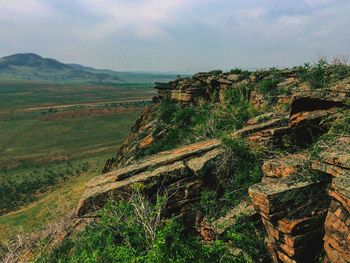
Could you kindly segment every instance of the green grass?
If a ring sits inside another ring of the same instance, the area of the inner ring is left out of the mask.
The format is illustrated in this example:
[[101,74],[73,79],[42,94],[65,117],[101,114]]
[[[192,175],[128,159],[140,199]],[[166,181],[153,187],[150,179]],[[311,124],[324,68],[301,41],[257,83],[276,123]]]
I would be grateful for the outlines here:
[[0,163],[1,167],[11,166],[13,163],[26,161],[52,159],[70,158],[81,155],[85,152],[92,151],[98,149],[116,147],[121,144],[139,114],[139,111],[131,111],[118,113],[111,115],[94,116],[85,118],[70,118],[59,120],[51,120],[47,121],[41,119],[42,115],[38,112],[13,114],[9,115],[5,118],[0,118],[0,143],[1,147],[0,154]]
[[[106,160],[116,154],[118,148],[129,133],[132,126],[137,118],[144,103],[136,102],[125,103],[120,101],[151,99],[154,93],[150,83],[128,84],[60,84],[26,81],[11,81],[0,81],[0,215],[0,235],[5,236],[6,232],[14,232],[13,229],[22,228],[26,231],[35,230],[58,213],[54,212],[52,217],[48,211],[55,211],[58,196],[66,196],[69,201],[69,208],[75,206],[83,190],[85,183],[91,178],[101,173],[104,164]],[[91,103],[95,105],[81,105],[76,107],[64,108],[64,105],[77,104]],[[107,104],[104,102],[119,102],[119,104]],[[49,107],[59,105],[54,110]],[[49,106],[44,109],[36,108]]]
[[157,216],[163,205],[162,198],[157,199],[156,205],[151,204],[137,192],[136,194],[133,193],[129,201],[121,200],[114,202],[110,202],[100,213],[101,219],[94,224],[88,225],[84,231],[79,233],[78,236],[65,239],[63,243],[58,246],[51,252],[39,258],[38,262],[118,262],[157,262],[161,263],[166,262],[182,263],[189,262],[245,262],[241,259],[231,256],[227,245],[218,240],[215,241],[210,244],[201,244],[199,237],[192,237],[185,234],[185,229],[182,223],[173,219],[164,219]]
[[29,81],[0,81],[0,115],[2,111],[9,112],[14,110],[23,109],[31,107],[56,105],[67,104],[112,101],[117,101],[135,98],[150,98],[155,94],[152,83],[139,83],[135,84],[131,83],[109,84],[60,84]]
[[[37,200],[26,206],[16,211],[0,216],[0,236],[5,239],[12,237],[18,233],[26,233],[40,229],[47,223],[51,221],[57,219],[70,209],[74,209],[81,195],[85,188],[85,184],[92,178],[100,173],[105,161],[111,155],[105,154],[98,157],[92,157],[81,160],[73,161],[74,166],[82,162],[89,163],[89,169],[78,175],[73,176],[72,178],[53,187],[49,193],[46,192],[37,196]],[[59,169],[61,167],[52,165],[54,167]]]

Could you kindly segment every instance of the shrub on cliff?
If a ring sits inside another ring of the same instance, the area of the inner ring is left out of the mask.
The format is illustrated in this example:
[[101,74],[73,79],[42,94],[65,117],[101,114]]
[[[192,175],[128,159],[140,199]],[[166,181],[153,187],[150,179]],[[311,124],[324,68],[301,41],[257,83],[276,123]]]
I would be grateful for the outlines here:
[[338,81],[350,76],[350,66],[346,64],[347,63],[343,60],[335,58],[331,64],[325,59],[321,59],[316,63],[312,65],[307,63],[302,67],[299,68],[299,74],[303,81],[307,81],[311,84],[312,88],[326,88]]
[[182,224],[173,219],[162,219],[161,214],[162,209],[167,199],[159,196],[155,205],[153,205],[146,200],[140,193],[140,187],[136,186],[133,193],[128,201],[121,200],[115,202],[111,202],[104,208],[100,214],[100,219],[90,225],[76,237],[67,239],[49,255],[41,258],[38,262],[99,262],[147,262],[151,263],[175,262],[179,263],[192,262],[244,262],[239,258],[234,258],[229,252],[227,245],[221,241],[216,241],[211,244],[202,244],[198,237],[187,235]]

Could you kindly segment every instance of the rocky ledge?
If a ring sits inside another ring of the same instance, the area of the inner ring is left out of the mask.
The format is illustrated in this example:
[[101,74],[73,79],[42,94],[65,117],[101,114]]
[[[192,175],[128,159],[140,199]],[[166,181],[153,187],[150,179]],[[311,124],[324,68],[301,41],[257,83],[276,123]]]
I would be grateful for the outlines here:
[[221,167],[228,167],[228,153],[216,139],[193,144],[180,148],[155,155],[141,162],[99,176],[95,178],[88,184],[79,204],[77,211],[78,216],[83,216],[90,212],[96,211],[104,206],[109,199],[127,198],[132,190],[133,185],[138,184],[143,184],[142,192],[151,200],[154,200],[158,194],[166,194],[167,200],[165,213],[169,216],[175,216],[184,217],[189,220],[195,220],[195,212],[194,205],[198,201],[199,193],[204,189],[210,189],[216,187]]
[[[292,90],[290,96],[277,96],[275,110],[288,103],[287,109],[277,112],[271,112],[249,119],[244,127],[227,135],[231,138],[245,139],[251,145],[261,147],[266,155],[262,168],[263,176],[261,182],[251,186],[245,199],[225,216],[209,224],[203,224],[199,231],[205,241],[220,238],[229,226],[239,223],[242,213],[248,218],[259,216],[266,230],[266,243],[274,262],[312,262],[323,248],[326,255],[325,262],[350,262],[350,136],[342,134],[332,134],[333,139],[319,145],[320,151],[316,152],[310,148],[320,136],[327,134],[336,121],[349,114],[350,78],[341,81],[327,89],[311,89],[298,79],[294,70],[282,71],[283,78],[275,88],[288,87]],[[157,139],[155,129],[157,120],[153,119],[154,109],[148,108],[141,116],[133,129],[132,133],[121,148],[116,159],[106,164],[105,173],[95,178],[88,184],[77,209],[77,215],[83,217],[103,207],[109,199],[127,198],[135,184],[143,184],[142,192],[148,199],[153,200],[160,194],[165,194],[168,198],[164,215],[184,218],[190,225],[199,220],[195,208],[201,193],[206,190],[217,190],[219,179],[223,177],[229,178],[234,176],[231,152],[218,140],[206,140],[149,156],[145,159],[135,160],[137,149],[148,147]],[[239,85],[255,83],[260,79],[269,78],[262,73],[245,75],[229,73],[216,74],[210,73],[199,73],[188,79],[181,79],[165,84],[157,84],[158,96],[154,101],[165,100],[176,101],[186,106],[207,103],[222,103],[224,99],[222,94],[225,89],[236,89]],[[266,100],[255,89],[249,96],[250,103],[256,108],[266,105]],[[299,147],[297,152],[290,145]]]

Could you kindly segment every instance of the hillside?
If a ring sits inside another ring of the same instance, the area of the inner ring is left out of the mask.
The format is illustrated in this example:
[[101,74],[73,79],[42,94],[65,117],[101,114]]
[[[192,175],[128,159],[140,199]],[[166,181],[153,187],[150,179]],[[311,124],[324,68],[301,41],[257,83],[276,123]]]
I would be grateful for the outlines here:
[[108,83],[120,83],[124,82],[139,83],[150,83],[158,81],[168,81],[175,78],[175,74],[140,73],[126,72],[118,72],[107,70],[97,69],[76,64],[66,64],[50,58],[44,58],[36,54],[30,53],[25,53],[23,54],[16,54],[4,57],[0,59],[0,78],[6,79],[29,80],[42,81],[57,82]]
[[350,66],[340,63],[330,64],[323,60],[316,64],[284,69],[271,69],[252,72],[235,69],[229,72],[215,71],[198,73],[193,76],[155,85],[158,95],[152,99],[154,103],[143,111],[115,157],[107,161],[103,173],[89,181],[79,202],[75,215],[49,235],[37,234],[35,242],[31,238],[31,243],[45,244],[38,257],[34,250],[23,246],[19,250],[29,258],[36,258],[37,262],[274,262],[350,262],[350,223],[350,163]]

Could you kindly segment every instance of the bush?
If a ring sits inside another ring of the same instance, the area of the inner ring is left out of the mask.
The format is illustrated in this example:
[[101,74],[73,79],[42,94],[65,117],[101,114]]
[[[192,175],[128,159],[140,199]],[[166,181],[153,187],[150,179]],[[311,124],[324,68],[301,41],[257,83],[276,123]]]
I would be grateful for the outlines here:
[[[220,171],[218,171],[219,182],[216,190],[205,191],[202,193],[198,209],[209,221],[224,215],[233,207],[239,204],[246,195],[247,197],[247,191],[250,186],[261,181],[262,175],[261,167],[263,162],[263,153],[253,151],[245,141],[241,139],[233,139],[225,136],[222,140],[223,144],[227,147],[228,153],[229,151],[227,158],[229,158],[231,165],[225,172],[225,176],[220,176]],[[227,176],[228,173],[232,176]]]
[[243,222],[238,223],[228,229],[224,239],[231,243],[233,247],[241,249],[243,251],[243,255],[244,261],[240,262],[270,262],[270,257],[265,245],[264,241],[265,233],[260,230],[264,228],[260,221],[247,222],[241,221]]
[[328,62],[324,59],[320,59],[315,65],[310,66],[309,64],[305,64],[305,69],[306,69],[302,75],[302,80],[307,81],[311,84],[312,88],[324,88],[328,86],[329,81],[327,77],[327,70],[329,66]]
[[87,262],[91,263],[98,262],[147,262],[152,263],[175,262],[180,263],[195,262],[234,262],[234,258],[229,252],[227,245],[220,241],[216,241],[211,244],[202,244],[198,238],[187,235],[182,224],[172,219],[164,219],[159,216],[165,201],[164,197],[158,197],[155,205],[153,205],[140,195],[141,187],[137,186],[129,201],[124,201],[110,202],[103,210],[100,214],[101,219],[93,224],[89,225],[86,229],[75,238],[68,238],[49,255],[42,257],[38,262]]
[[213,70],[208,73],[215,75],[216,76],[217,76],[223,73],[223,71],[219,69],[215,70]]

